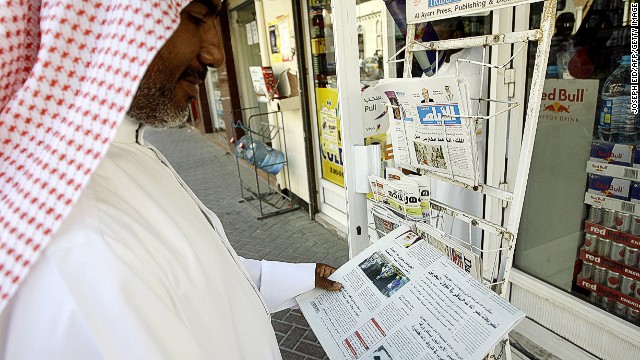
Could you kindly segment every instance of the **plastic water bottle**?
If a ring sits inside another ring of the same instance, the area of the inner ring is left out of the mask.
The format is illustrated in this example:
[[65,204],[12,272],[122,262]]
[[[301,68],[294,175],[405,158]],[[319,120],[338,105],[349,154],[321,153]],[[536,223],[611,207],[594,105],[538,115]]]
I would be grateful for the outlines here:
[[258,167],[272,174],[276,174],[283,168],[284,162],[285,157],[283,153],[279,151],[274,149],[267,145],[261,142],[254,140],[253,149],[254,159]]
[[639,121],[640,117],[631,111],[631,104],[630,67],[631,59],[630,55],[624,55],[620,61],[620,65],[609,77],[605,82],[601,96],[601,106],[598,132],[601,139],[607,141],[624,144],[636,142],[640,125]]
[[238,140],[234,139],[230,140],[235,146],[236,156],[245,160],[250,164],[254,165],[254,161],[257,167],[273,174],[277,174],[283,167],[285,157],[283,153],[257,140],[252,140],[249,135],[245,135]]
[[231,143],[235,145],[236,157],[241,158],[245,160],[251,164],[253,164],[254,158],[254,153],[250,135],[245,135],[237,140],[234,138],[231,139]]

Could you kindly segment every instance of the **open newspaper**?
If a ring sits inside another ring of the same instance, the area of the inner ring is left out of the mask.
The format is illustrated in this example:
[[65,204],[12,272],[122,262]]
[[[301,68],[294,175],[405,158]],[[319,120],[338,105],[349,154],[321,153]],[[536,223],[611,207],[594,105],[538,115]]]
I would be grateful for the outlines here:
[[468,116],[469,102],[468,95],[465,87],[459,85],[455,76],[444,76],[442,77],[402,79],[390,79],[381,81],[370,90],[370,99],[380,98],[387,99],[389,124],[395,162],[399,165],[408,165],[412,167],[426,170],[473,185],[476,178],[476,161],[475,124]]
[[330,278],[345,285],[342,291],[332,292],[316,289],[298,296],[297,300],[306,318],[330,359],[398,359],[403,360],[426,359],[482,359],[525,315],[511,304],[475,280],[436,249],[405,226],[401,226],[353,258],[334,273]]

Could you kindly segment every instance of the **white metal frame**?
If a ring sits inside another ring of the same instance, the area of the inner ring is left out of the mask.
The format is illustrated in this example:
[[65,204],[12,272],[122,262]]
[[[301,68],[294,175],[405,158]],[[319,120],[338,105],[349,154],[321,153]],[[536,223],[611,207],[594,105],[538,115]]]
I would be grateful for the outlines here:
[[[407,45],[405,51],[405,78],[411,77],[411,66],[413,59],[413,52],[427,49],[432,50],[440,50],[509,44],[525,44],[529,41],[538,41],[535,64],[531,86],[524,132],[513,191],[505,190],[481,184],[477,186],[471,186],[440,176],[439,179],[475,190],[510,203],[509,213],[504,226],[499,223],[490,223],[489,228],[501,229],[500,233],[507,234],[501,239],[508,241],[508,250],[498,278],[496,282],[502,284],[498,291],[504,297],[511,268],[520,220],[537,126],[540,105],[551,38],[554,32],[556,0],[545,1],[540,29],[497,34],[423,43],[414,39],[416,25],[407,25]],[[501,110],[495,110],[488,118],[493,118],[511,109],[512,105],[508,104],[508,108]],[[495,69],[505,66],[489,66]],[[491,104],[494,100],[484,99]],[[445,204],[441,204],[444,209],[449,207]],[[505,246],[501,243],[498,248]],[[427,172],[428,177],[433,175]],[[462,215],[457,218],[464,219]]]

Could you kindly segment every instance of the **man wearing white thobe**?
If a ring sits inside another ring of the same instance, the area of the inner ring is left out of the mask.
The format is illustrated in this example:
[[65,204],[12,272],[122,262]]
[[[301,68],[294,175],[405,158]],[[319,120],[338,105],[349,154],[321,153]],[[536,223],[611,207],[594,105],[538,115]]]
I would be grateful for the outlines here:
[[[139,122],[156,126],[171,126],[186,122],[189,102],[194,98],[208,66],[219,66],[223,59],[219,25],[216,19],[221,0],[196,0],[180,11],[180,25],[160,50],[145,73],[129,110],[108,150],[71,211],[51,240],[0,317],[0,357],[7,359],[280,359],[280,352],[270,321],[270,313],[295,305],[293,297],[318,285],[329,290],[337,290],[342,286],[326,279],[335,269],[322,264],[289,264],[241,259],[232,249],[217,217],[202,204],[159,153],[144,144]],[[77,141],[93,142],[89,132],[86,138]]]

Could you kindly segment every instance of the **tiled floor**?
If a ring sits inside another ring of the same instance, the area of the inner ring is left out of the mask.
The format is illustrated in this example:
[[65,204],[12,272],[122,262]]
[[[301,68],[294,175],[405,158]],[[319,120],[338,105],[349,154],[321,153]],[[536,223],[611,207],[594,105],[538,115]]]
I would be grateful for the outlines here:
[[[227,235],[237,252],[243,257],[293,262],[322,262],[338,267],[348,260],[348,250],[346,240],[339,237],[316,222],[309,219],[308,214],[301,210],[261,220],[256,220],[256,213],[246,204],[239,202],[240,196],[237,168],[234,156],[213,143],[195,129],[183,128],[163,130],[146,129],[145,139],[153,144],[161,151],[198,197],[220,217]],[[273,315],[272,322],[284,359],[327,359],[326,355],[299,310],[285,310]],[[249,180],[252,176],[248,169],[242,168],[243,176]]]

